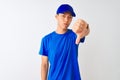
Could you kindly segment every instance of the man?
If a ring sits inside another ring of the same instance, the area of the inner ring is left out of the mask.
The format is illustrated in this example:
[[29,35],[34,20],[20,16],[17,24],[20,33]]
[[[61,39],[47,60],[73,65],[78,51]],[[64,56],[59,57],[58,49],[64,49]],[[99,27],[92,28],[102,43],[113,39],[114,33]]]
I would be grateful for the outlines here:
[[68,28],[72,20],[72,18],[76,16],[76,15],[72,7],[68,4],[61,4],[57,10],[55,18],[56,18],[57,22],[57,29],[54,31],[50,33],[42,38],[40,50],[39,54],[42,55],[41,73],[41,76],[42,80],[81,80],[79,68],[78,59],[78,46],[80,42],[84,42],[86,34],[87,36],[89,32],[89,28],[88,25],[84,20],[80,19],[74,24],[72,30]]

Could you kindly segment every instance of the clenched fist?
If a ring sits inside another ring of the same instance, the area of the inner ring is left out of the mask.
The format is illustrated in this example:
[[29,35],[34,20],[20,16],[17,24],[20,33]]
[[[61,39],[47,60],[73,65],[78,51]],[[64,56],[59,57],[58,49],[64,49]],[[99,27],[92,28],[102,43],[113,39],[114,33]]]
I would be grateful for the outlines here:
[[86,37],[84,36],[88,35],[89,31],[89,25],[87,24],[88,23],[81,19],[78,19],[74,24],[72,28],[73,32],[75,32],[77,36],[76,40],[76,44],[79,44],[81,38]]

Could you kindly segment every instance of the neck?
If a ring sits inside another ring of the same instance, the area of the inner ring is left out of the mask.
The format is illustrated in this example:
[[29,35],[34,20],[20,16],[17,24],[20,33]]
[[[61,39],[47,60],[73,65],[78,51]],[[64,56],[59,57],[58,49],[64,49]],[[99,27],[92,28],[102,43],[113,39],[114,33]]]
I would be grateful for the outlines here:
[[56,33],[61,34],[65,34],[63,33],[67,32],[68,29],[62,29],[59,27],[57,27],[56,32]]

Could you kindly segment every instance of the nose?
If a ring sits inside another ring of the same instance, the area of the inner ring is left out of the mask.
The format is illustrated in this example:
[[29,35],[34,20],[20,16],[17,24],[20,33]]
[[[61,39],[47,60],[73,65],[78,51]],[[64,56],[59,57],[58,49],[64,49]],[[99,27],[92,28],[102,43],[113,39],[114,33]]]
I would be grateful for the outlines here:
[[69,20],[68,16],[67,18],[66,16],[64,19],[65,22],[68,22]]

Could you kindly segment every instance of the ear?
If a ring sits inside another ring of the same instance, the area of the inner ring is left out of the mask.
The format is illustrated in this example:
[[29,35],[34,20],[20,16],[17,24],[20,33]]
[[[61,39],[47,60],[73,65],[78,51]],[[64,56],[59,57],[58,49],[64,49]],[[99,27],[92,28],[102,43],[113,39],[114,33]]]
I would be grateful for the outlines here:
[[58,16],[58,15],[57,13],[55,16],[56,20]]

